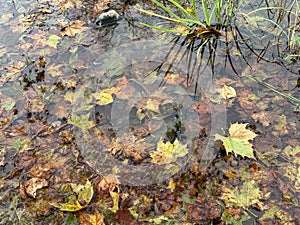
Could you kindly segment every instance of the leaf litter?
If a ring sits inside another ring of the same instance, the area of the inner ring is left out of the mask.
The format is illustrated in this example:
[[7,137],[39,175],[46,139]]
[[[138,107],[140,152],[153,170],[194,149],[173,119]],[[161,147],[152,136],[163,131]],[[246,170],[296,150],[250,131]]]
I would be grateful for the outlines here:
[[[8,62],[2,59],[1,94],[1,131],[0,164],[1,168],[0,185],[2,191],[0,201],[0,224],[30,224],[34,223],[81,224],[111,224],[116,222],[126,224],[125,218],[132,224],[190,224],[194,223],[207,224],[220,220],[229,224],[240,224],[257,216],[260,223],[297,224],[299,212],[299,144],[297,130],[299,118],[290,110],[288,102],[265,91],[255,91],[253,83],[250,89],[247,82],[236,83],[224,78],[220,79],[219,101],[226,101],[229,110],[238,111],[238,118],[232,118],[231,125],[222,129],[229,129],[227,136],[215,135],[223,142],[223,146],[214,146],[218,151],[217,157],[205,171],[200,171],[196,160],[191,159],[191,166],[181,174],[176,173],[167,183],[143,187],[127,187],[120,184],[117,177],[117,172],[108,176],[98,175],[82,162],[73,135],[74,125],[88,133],[94,132],[112,155],[122,152],[128,159],[133,158],[137,160],[148,159],[150,163],[165,164],[172,164],[179,158],[188,156],[187,147],[176,139],[172,142],[159,140],[155,150],[148,152],[144,150],[152,146],[141,143],[145,145],[143,149],[134,148],[132,142],[112,142],[109,130],[100,129],[96,126],[99,121],[84,112],[96,106],[107,107],[113,102],[115,97],[127,99],[135,94],[134,90],[123,93],[127,80],[120,78],[117,89],[99,88],[97,92],[89,93],[89,87],[77,88],[81,81],[78,72],[82,67],[69,63],[87,58],[81,53],[87,51],[90,56],[94,53],[88,47],[97,47],[90,42],[82,44],[81,34],[96,35],[78,9],[85,10],[85,2],[64,0],[50,3],[30,1],[26,2],[16,2],[16,15],[9,13],[2,14],[0,24],[9,30],[3,29],[4,44],[1,48],[1,56],[9,57]],[[140,103],[137,115],[139,121],[147,120],[146,112],[156,116],[162,113],[162,106],[167,105],[158,98],[150,98]],[[162,125],[153,122],[149,128],[133,126],[135,137],[139,141],[153,131],[159,130]],[[106,62],[108,75],[117,77],[125,72],[120,60],[111,61]],[[94,17],[115,3],[111,1],[96,1],[92,13]],[[164,79],[169,84],[182,84],[186,78],[177,73],[168,73]],[[208,115],[212,112],[208,103],[200,99],[194,110],[203,115]],[[272,77],[272,86],[287,85],[278,78]],[[19,42],[15,42],[4,36],[11,32]],[[7,4],[0,3],[8,13],[11,9]],[[253,65],[257,71],[264,71],[263,66]],[[261,75],[264,81],[270,82],[265,72]],[[209,123],[209,119],[201,118],[204,124]],[[283,72],[279,68],[278,73],[284,76]],[[76,109],[76,104],[84,107]],[[261,211],[259,215],[255,215],[255,211]],[[133,10],[130,5],[126,10]],[[101,37],[96,44],[101,44]],[[208,135],[203,131],[202,136]],[[85,100],[85,104],[78,104]],[[220,104],[216,101],[212,104]]]

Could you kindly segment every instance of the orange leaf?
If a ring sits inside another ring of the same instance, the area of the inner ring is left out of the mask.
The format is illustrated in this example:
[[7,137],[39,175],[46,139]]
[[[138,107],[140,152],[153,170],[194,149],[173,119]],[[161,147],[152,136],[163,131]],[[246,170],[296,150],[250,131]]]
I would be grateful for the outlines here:
[[86,27],[82,27],[85,23],[84,21],[78,20],[74,20],[76,21],[72,21],[68,27],[63,28],[61,32],[60,32],[62,36],[66,35],[72,37],[73,37],[78,33],[80,33],[90,28]]

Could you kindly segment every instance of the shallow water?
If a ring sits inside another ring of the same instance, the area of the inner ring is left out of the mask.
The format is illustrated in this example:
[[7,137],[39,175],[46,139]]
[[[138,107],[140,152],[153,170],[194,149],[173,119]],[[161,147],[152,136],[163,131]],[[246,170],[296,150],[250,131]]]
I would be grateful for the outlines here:
[[[212,39],[198,51],[202,59],[197,58],[197,51],[185,52],[188,46],[183,37],[177,39],[143,27],[139,22],[158,23],[162,21],[142,15],[132,6],[117,10],[123,17],[115,26],[98,29],[94,28],[91,13],[80,10],[82,6],[71,7],[62,12],[62,7],[56,2],[37,1],[0,2],[0,57],[1,107],[0,186],[3,191],[0,196],[0,212],[1,224],[43,224],[44,219],[50,224],[78,224],[78,214],[61,214],[49,206],[49,202],[63,200],[63,195],[59,187],[67,182],[81,182],[89,178],[94,179],[96,173],[105,176],[116,172],[121,184],[135,187],[142,186],[150,193],[152,185],[160,187],[160,183],[167,184],[172,176],[178,179],[183,174],[191,177],[191,183],[198,183],[198,173],[209,174],[214,182],[220,174],[225,174],[220,182],[231,183],[229,172],[236,173],[254,167],[251,160],[238,158],[222,160],[214,139],[215,134],[223,135],[231,124],[237,122],[249,123],[250,128],[258,134],[254,145],[260,169],[251,175],[266,193],[272,185],[278,185],[277,189],[272,191],[271,198],[265,197],[271,206],[277,206],[273,201],[282,201],[280,194],[284,193],[287,204],[277,205],[287,212],[293,223],[299,197],[299,178],[296,171],[300,166],[296,158],[297,154],[287,154],[287,146],[295,148],[300,145],[298,134],[299,115],[294,105],[285,98],[249,79],[245,75],[258,77],[283,92],[299,98],[299,91],[296,87],[299,76],[299,59],[293,62],[287,56],[296,52],[288,48],[288,39],[279,27],[258,17],[250,19],[246,23],[243,15],[237,13],[234,26],[222,30],[223,34],[219,39]],[[177,139],[187,146],[189,154],[176,159],[172,166],[151,164],[149,155],[160,139],[173,142]],[[277,22],[285,31],[294,17],[280,14],[274,10],[266,12],[262,10],[253,14],[261,17],[267,15],[269,19]],[[30,195],[24,184],[33,177],[47,180],[47,185],[37,191],[37,198]],[[79,25],[76,36],[61,36],[60,31],[68,26],[69,20],[83,20],[86,25]],[[226,84],[236,89],[237,97],[220,99],[220,90]],[[244,13],[265,6],[265,1],[253,3],[244,2],[239,11]],[[105,104],[95,97],[101,89],[113,97],[113,103]],[[277,184],[262,181],[271,174],[278,177]],[[239,166],[228,167],[236,162]],[[291,8],[290,1],[285,7]],[[286,181],[288,188],[283,188]]]

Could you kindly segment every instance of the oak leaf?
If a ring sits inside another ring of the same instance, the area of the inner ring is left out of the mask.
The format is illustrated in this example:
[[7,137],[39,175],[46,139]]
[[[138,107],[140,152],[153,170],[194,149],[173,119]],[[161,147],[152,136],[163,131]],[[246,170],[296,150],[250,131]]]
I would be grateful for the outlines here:
[[233,153],[241,155],[243,157],[247,156],[247,157],[256,159],[255,158],[253,152],[252,144],[248,142],[250,141],[248,140],[253,140],[257,135],[253,132],[249,130],[246,129],[247,124],[248,123],[244,124],[235,123],[230,126],[229,131],[229,137],[225,137],[221,135],[217,134],[215,136],[215,140],[220,140],[222,141],[224,146],[227,153],[233,152]]

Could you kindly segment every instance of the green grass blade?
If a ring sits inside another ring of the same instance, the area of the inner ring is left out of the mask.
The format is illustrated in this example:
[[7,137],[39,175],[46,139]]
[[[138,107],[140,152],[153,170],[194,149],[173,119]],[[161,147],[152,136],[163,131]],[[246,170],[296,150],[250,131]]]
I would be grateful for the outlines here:
[[293,103],[296,105],[300,105],[300,99],[296,98],[293,96],[289,94],[287,94],[277,89],[273,86],[261,80],[260,78],[254,77],[250,75],[246,75],[246,77],[262,85],[275,93],[279,94],[279,95],[288,99]]
[[149,15],[154,16],[167,20],[178,23],[179,23],[183,22],[181,20],[181,18],[177,19],[172,18],[161,15],[154,12],[153,11],[145,10],[138,6],[138,7],[135,8],[141,12],[145,13]]
[[192,0],[192,10],[194,14],[195,17],[198,18],[197,8],[196,4],[196,0]]
[[202,0],[202,8],[204,16],[205,21],[208,26],[210,26],[209,16],[208,9],[207,0]]
[[177,19],[179,20],[180,18],[179,16],[175,14],[172,10],[165,6],[161,3],[156,0],[152,0],[155,4],[161,8],[171,16],[172,16]]
[[140,24],[150,28],[166,32],[171,33],[183,34],[187,35],[188,33],[189,32],[180,31],[171,29],[167,29],[165,28],[152,25],[146,24],[141,22]]
[[195,16],[193,15],[189,12],[181,5],[177,2],[173,0],[167,0],[170,2],[178,8],[182,13],[185,17],[185,19],[188,19],[190,17],[194,19],[195,19]]
[[202,27],[206,27],[207,26],[203,23],[202,23],[198,20],[185,19],[181,19],[183,23],[184,22],[189,23],[194,23]]

